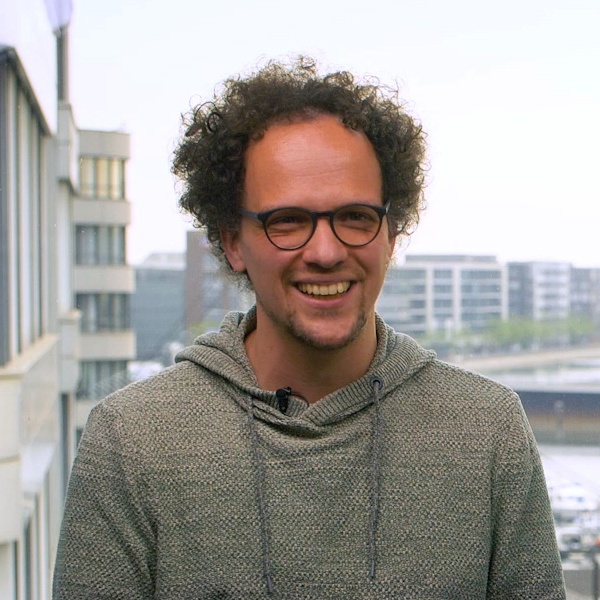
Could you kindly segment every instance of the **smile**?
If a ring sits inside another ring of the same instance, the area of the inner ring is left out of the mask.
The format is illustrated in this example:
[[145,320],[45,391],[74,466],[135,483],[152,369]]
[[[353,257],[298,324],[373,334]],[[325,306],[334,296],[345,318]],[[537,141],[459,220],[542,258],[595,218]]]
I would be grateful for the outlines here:
[[324,285],[322,284],[299,283],[297,287],[302,293],[317,296],[328,296],[346,293],[352,284],[348,281]]

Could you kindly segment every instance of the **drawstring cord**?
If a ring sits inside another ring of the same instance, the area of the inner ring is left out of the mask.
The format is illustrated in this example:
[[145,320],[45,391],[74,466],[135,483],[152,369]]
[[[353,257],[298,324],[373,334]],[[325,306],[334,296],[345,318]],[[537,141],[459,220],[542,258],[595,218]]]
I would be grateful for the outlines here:
[[371,385],[373,390],[374,402],[374,407],[372,425],[372,445],[371,468],[371,504],[369,534],[370,562],[370,569],[369,574],[372,580],[375,576],[375,572],[377,555],[377,551],[375,538],[376,532],[379,509],[380,491],[380,462],[381,446],[382,424],[380,404],[380,391],[383,386],[382,380],[376,376],[371,377]]
[[261,525],[261,536],[263,548],[263,573],[266,583],[268,593],[272,594],[274,590],[272,580],[270,560],[270,552],[269,525],[264,494],[265,482],[265,468],[259,448],[258,437],[254,416],[254,404],[252,396],[249,401],[248,412],[249,424],[251,436],[252,450],[256,471],[257,491],[260,521]]
[[[379,511],[380,489],[380,464],[382,428],[382,423],[380,401],[380,392],[383,387],[383,382],[378,376],[373,376],[370,381],[373,392],[374,406],[371,434],[372,438],[371,463],[371,504],[369,524],[369,544],[370,564],[369,575],[372,580],[375,576],[377,551],[375,539]],[[259,443],[254,414],[254,402],[251,396],[248,405],[248,419],[251,438],[252,453],[256,469],[256,482],[263,551],[263,574],[269,595],[274,592],[270,559],[269,523],[265,498],[265,467],[259,447]]]

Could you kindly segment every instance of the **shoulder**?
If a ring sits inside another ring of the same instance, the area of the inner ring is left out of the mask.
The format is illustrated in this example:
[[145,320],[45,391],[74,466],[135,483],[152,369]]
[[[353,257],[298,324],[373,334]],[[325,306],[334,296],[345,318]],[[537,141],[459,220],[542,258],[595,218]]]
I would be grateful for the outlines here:
[[449,363],[436,359],[426,364],[413,378],[415,387],[422,389],[424,394],[432,399],[443,400],[445,403],[471,410],[479,409],[500,412],[521,407],[519,396],[511,389],[489,378],[475,372],[469,371]]
[[185,361],[168,368],[146,379],[133,383],[109,396],[96,405],[92,410],[83,436],[89,440],[106,438],[119,439],[120,444],[135,450],[138,455],[161,445],[167,446],[175,442],[192,428],[197,431],[226,424],[232,415],[242,411],[234,399],[234,392],[224,379],[200,366]]
[[225,393],[228,387],[227,383],[219,376],[198,365],[185,361],[167,368],[147,378],[132,383],[108,396],[98,404],[98,408],[105,408],[125,415],[130,412],[134,412],[138,416],[149,410],[154,414],[172,410],[175,406],[188,403],[192,401],[198,402],[207,398],[206,392],[210,390],[214,393]]
[[479,374],[435,359],[426,364],[409,379],[396,389],[396,401],[392,403],[397,419],[409,424],[414,430],[448,443],[463,443],[485,454],[485,447],[492,451],[510,441],[510,446],[528,447],[531,443],[530,427],[518,396],[512,389]]

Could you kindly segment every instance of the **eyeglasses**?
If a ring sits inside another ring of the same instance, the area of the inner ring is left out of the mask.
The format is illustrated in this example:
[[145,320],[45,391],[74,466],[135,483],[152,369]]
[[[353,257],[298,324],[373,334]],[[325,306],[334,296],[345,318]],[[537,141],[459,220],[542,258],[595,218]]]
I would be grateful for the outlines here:
[[315,231],[318,218],[328,217],[331,228],[337,239],[348,246],[357,247],[366,245],[375,239],[381,228],[383,217],[387,215],[389,208],[389,203],[383,206],[356,203],[341,206],[332,211],[312,211],[299,207],[283,207],[261,212],[253,212],[241,208],[241,213],[262,223],[266,236],[273,245],[282,250],[294,250],[300,248],[308,243]]

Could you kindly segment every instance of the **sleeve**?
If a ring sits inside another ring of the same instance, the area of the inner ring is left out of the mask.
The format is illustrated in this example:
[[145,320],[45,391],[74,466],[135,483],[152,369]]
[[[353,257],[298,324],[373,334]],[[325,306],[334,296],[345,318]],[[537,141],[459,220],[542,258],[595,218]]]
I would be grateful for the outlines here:
[[59,541],[53,584],[53,600],[147,599],[153,597],[155,562],[155,537],[151,519],[143,497],[140,470],[136,468],[135,452],[124,433],[123,421],[118,412],[106,404],[100,404],[92,412],[81,440],[68,485],[64,516]]
[[507,425],[499,434],[493,477],[492,502],[493,534],[487,595],[488,600],[503,599],[564,600],[566,596],[561,563],[557,546],[553,518],[541,461],[534,437],[519,399],[515,398]]

